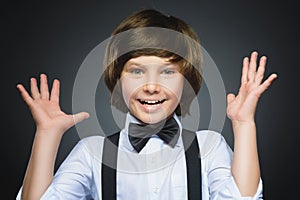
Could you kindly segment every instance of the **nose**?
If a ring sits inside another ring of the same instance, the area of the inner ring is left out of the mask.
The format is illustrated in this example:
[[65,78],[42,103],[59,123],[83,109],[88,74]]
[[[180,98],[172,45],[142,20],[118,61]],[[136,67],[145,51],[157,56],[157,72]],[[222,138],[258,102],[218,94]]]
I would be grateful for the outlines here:
[[157,83],[151,82],[146,83],[143,87],[143,90],[148,93],[152,94],[159,93],[161,89],[161,86]]

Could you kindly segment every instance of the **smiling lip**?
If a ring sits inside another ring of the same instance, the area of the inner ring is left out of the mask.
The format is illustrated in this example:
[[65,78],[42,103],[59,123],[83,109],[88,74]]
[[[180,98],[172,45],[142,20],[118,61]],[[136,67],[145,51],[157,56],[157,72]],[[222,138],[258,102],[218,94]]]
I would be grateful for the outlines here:
[[153,112],[157,111],[161,108],[163,104],[166,100],[167,99],[157,100],[147,100],[137,99],[139,103],[139,104],[142,109],[143,110],[147,112]]
[[154,105],[161,104],[167,99],[157,100],[144,100],[138,99],[139,102],[144,105]]

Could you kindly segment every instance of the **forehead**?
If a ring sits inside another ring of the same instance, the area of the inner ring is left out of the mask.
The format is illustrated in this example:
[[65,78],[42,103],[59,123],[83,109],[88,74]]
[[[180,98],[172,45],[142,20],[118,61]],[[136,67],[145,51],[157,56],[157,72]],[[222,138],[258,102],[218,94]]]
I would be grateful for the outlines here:
[[170,58],[164,58],[156,56],[140,56],[138,57],[129,59],[125,64],[126,65],[134,65],[143,66],[151,64],[152,65],[171,65]]

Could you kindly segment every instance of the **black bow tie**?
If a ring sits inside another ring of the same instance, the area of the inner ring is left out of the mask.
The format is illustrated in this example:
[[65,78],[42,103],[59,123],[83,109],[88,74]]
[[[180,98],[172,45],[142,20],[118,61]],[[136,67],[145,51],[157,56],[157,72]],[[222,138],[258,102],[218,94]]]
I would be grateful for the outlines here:
[[166,143],[172,147],[174,147],[176,144],[179,137],[179,127],[176,121],[173,117],[170,117],[165,123],[151,124],[150,125],[130,123],[129,126],[128,133],[129,131],[129,139],[132,145],[137,152],[140,152],[146,144],[152,135],[156,134]]

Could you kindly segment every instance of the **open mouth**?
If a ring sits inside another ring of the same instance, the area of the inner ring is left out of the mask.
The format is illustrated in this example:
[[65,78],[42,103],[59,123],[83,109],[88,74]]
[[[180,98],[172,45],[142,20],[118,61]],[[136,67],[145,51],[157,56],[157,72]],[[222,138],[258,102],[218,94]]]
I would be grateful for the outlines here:
[[143,105],[156,105],[161,104],[166,101],[166,99],[160,100],[144,100],[138,99],[139,102]]

